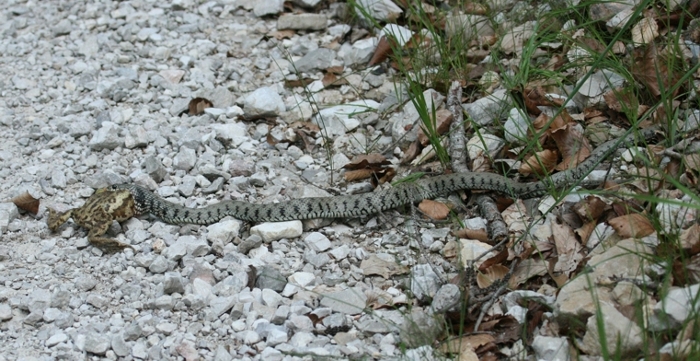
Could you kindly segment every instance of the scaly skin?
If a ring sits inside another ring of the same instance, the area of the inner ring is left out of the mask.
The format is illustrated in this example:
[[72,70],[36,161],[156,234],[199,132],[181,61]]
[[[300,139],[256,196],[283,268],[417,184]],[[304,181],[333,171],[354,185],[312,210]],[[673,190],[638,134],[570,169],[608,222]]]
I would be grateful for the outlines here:
[[109,191],[121,193],[126,191],[132,195],[137,214],[150,214],[169,224],[195,224],[206,225],[214,223],[227,216],[246,221],[257,222],[297,220],[317,218],[351,218],[370,215],[459,190],[488,190],[497,192],[513,198],[527,199],[545,195],[552,187],[561,188],[575,184],[587,175],[602,161],[624,144],[632,144],[641,139],[649,139],[655,134],[655,127],[641,131],[639,138],[632,135],[604,143],[591,153],[589,157],[575,168],[554,174],[540,182],[521,183],[497,174],[487,173],[459,173],[420,179],[414,182],[406,182],[387,190],[355,195],[296,199],[273,204],[254,204],[237,201],[226,201],[201,208],[189,208],[164,200],[143,187],[132,184],[121,184],[108,187]]

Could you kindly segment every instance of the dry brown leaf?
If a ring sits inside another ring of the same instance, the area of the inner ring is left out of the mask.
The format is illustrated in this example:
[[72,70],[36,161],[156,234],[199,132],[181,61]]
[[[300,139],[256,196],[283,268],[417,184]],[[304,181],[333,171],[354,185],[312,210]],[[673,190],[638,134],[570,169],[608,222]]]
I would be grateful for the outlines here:
[[432,36],[427,36],[420,32],[418,32],[413,34],[403,47],[404,50],[410,50],[411,53],[420,52],[426,53],[425,56],[430,56],[429,52],[435,52],[434,43]]
[[475,261],[476,266],[480,266],[487,258],[493,257],[496,253],[488,243],[481,242],[477,240],[469,239],[461,239],[459,242],[459,253],[460,261],[464,268],[475,266],[471,261]]
[[565,225],[554,222],[551,224],[552,230],[552,235],[557,253],[557,261],[553,268],[553,272],[569,275],[576,269],[583,258],[581,252],[582,248],[571,228]]
[[[686,23],[693,19],[700,17],[700,0],[691,0],[686,2],[685,2],[683,6],[678,6],[675,11],[668,13],[663,12],[659,13],[656,13],[661,24],[664,25],[667,23],[672,26],[677,26],[682,23]],[[688,32],[694,31],[698,31],[698,28],[693,29],[687,28]],[[693,40],[696,43],[700,43],[698,40]],[[697,37],[693,38],[697,39]]]
[[273,146],[281,142],[273,136],[269,131],[266,137],[266,140],[268,144]]
[[475,229],[468,229],[464,228],[466,229],[461,229],[454,232],[456,237],[461,238],[471,239],[475,239],[484,242],[488,242],[489,240],[488,233],[483,229],[473,230]]
[[539,88],[531,89],[526,88],[521,95],[523,99],[528,114],[539,116],[542,112],[538,107],[538,105],[542,105],[543,99],[544,94],[538,92]]
[[374,170],[370,169],[357,169],[355,170],[349,170],[345,172],[344,177],[346,181],[354,181],[361,180],[369,178],[374,174]]
[[587,120],[589,125],[605,122],[609,120],[609,117],[605,116],[601,116],[597,117],[594,117]]
[[555,54],[550,59],[547,64],[545,68],[545,69],[553,71],[557,71],[558,70],[568,62],[566,58],[563,56],[559,54]]
[[[659,51],[655,43],[649,43],[641,56],[636,57],[631,72],[636,79],[649,89],[652,95],[658,97],[662,94],[662,90],[670,89],[677,83],[680,78],[680,73],[674,73],[672,69],[669,69],[669,64],[675,64],[669,59],[677,57],[671,53],[671,46]],[[671,99],[676,96],[679,90],[677,87],[670,96]],[[657,108],[657,112],[661,109]]]
[[564,286],[569,280],[570,279],[568,275],[564,273],[563,274],[557,275],[550,275],[553,281],[554,281],[558,288],[560,288]]
[[419,203],[418,208],[426,215],[432,219],[437,220],[441,220],[446,219],[450,212],[450,208],[444,204],[433,200],[425,199]]
[[485,15],[488,11],[488,7],[485,6],[485,5],[474,2],[468,2],[462,6],[461,10],[466,14],[481,15]]
[[624,113],[632,110],[636,116],[640,116],[649,108],[640,104],[634,92],[629,88],[618,88],[606,92],[603,96],[605,101],[609,108],[617,112]]
[[682,231],[679,238],[679,244],[682,249],[689,250],[691,255],[694,255],[700,253],[700,224],[695,223],[687,229]]
[[574,210],[572,206],[563,206],[559,208],[557,216],[560,222],[568,226],[573,229],[580,227],[583,223],[582,219]]
[[317,315],[317,314],[310,313],[306,315],[311,321],[314,326],[315,326],[321,322],[322,322],[322,318]]
[[377,64],[381,63],[387,59],[392,52],[392,44],[396,45],[393,40],[389,40],[386,36],[382,36],[379,41],[376,48],[374,53],[367,66],[370,67]]
[[[608,107],[609,108],[617,112],[622,112],[623,114],[625,110],[632,109],[630,101],[635,101],[635,104],[637,99],[631,91],[629,91],[625,88],[616,88],[607,91],[603,96],[603,98]],[[631,96],[634,99],[630,99]]]
[[[320,132],[320,128],[317,125],[310,122],[298,121],[290,124],[289,128],[293,130],[296,135],[296,140],[301,140],[304,144],[304,148],[307,152],[312,153],[316,145],[316,144],[313,140],[318,132]],[[286,142],[292,142],[290,140]]]
[[620,191],[621,187],[618,183],[613,180],[609,179],[608,179],[604,181],[602,185],[600,185],[601,189],[606,190],[604,191],[615,192]]
[[408,70],[412,70],[414,62],[412,58],[410,57],[400,57],[402,58],[398,58],[395,60],[390,62],[390,66],[395,70],[402,71]]
[[335,74],[330,72],[327,72],[324,76],[322,80],[322,84],[323,84],[325,88],[332,87],[337,87],[343,85],[347,85],[348,83],[347,78],[343,77],[337,78],[339,77]]
[[371,255],[368,259],[362,261],[360,267],[362,269],[365,276],[375,275],[379,275],[387,279],[391,278],[394,275],[407,273],[409,270],[407,266],[401,265],[394,261],[387,261],[380,258],[375,255]]
[[497,361],[501,360],[503,354],[499,352],[499,346],[494,342],[489,344],[488,344],[478,348],[476,351],[480,361]]
[[485,260],[479,265],[478,270],[482,272],[494,265],[501,264],[507,261],[509,254],[509,249],[505,248],[495,255]]
[[593,117],[603,116],[604,112],[600,110],[595,108],[588,107],[583,110],[584,118],[584,119],[595,118]]
[[582,47],[592,52],[593,53],[603,53],[606,48],[606,45],[605,45],[597,39],[588,37],[582,37],[578,39],[577,39]]
[[337,75],[341,75],[342,74],[344,70],[344,66],[340,65],[336,66],[332,66],[325,69],[328,73],[332,73]]
[[628,215],[628,214],[641,212],[644,210],[642,206],[634,200],[630,199],[628,200],[622,200],[614,201],[612,205],[612,210],[615,215],[619,216]]
[[518,286],[533,277],[547,275],[549,267],[547,261],[540,259],[529,258],[521,261],[516,267],[508,283],[508,287],[511,289],[518,289]]
[[[491,335],[484,333],[479,334],[470,335],[452,339],[440,345],[440,349],[443,353],[450,354],[461,354],[466,351],[471,351],[472,353],[478,348],[482,346],[495,341],[495,338]],[[478,358],[474,359],[478,361]]]
[[[664,174],[665,174],[676,179],[680,176],[681,172],[682,159],[670,159],[670,160],[663,169]],[[657,145],[651,145],[646,147],[647,154],[651,154],[652,156],[664,153],[665,147]]]
[[463,350],[459,355],[458,361],[479,361],[480,359],[479,357],[474,350]]
[[389,294],[385,292],[384,294],[375,301],[368,303],[367,307],[368,306],[375,310],[382,309],[396,309],[396,308],[407,304],[407,298],[400,296],[392,298]]
[[188,115],[199,115],[203,113],[204,109],[213,107],[213,103],[209,100],[204,98],[199,98],[199,97],[191,100],[188,105]]
[[482,152],[482,155],[474,159],[472,159],[472,163],[471,170],[474,172],[482,172],[487,173],[492,172],[492,167],[491,163],[490,158],[486,158],[486,157]]
[[509,271],[509,268],[505,266],[499,264],[495,264],[488,268],[483,272],[479,272],[476,277],[477,285],[482,289],[486,288],[492,285],[496,281],[502,280],[506,276]]
[[694,154],[688,154],[683,157],[683,162],[685,167],[692,170],[696,172],[700,172],[700,154],[696,153],[692,153]]
[[635,213],[617,217],[609,220],[608,222],[620,237],[625,238],[631,238],[629,237],[637,238],[644,237],[654,233],[654,229],[651,223],[644,214]]
[[582,200],[575,204],[572,208],[574,211],[581,219],[590,221],[598,219],[603,213],[606,210],[607,206],[599,197],[595,196],[587,196],[586,199]]
[[592,148],[588,141],[578,129],[578,127],[572,126],[572,123],[568,123],[567,125],[552,131],[552,137],[556,143],[562,157],[562,162],[555,166],[557,170],[562,171],[574,168],[583,161],[590,155]]
[[474,65],[469,70],[464,78],[474,80],[482,77],[484,73],[485,73],[487,69],[484,65],[480,64],[475,65],[473,64],[465,64],[465,66],[470,65]]
[[312,83],[314,81],[316,81],[312,78],[305,78],[301,79],[286,79],[284,83],[285,88],[305,87]]
[[519,169],[519,172],[524,175],[534,174],[543,176],[549,173],[556,165],[558,156],[556,152],[548,149],[538,152],[534,155],[529,157],[523,161]]
[[649,192],[649,188],[650,186],[654,189],[658,188],[660,179],[664,179],[657,169],[653,168],[646,167],[638,168],[637,173],[639,176],[635,178],[636,179],[629,184],[635,187],[645,193]]
[[700,191],[700,180],[691,170],[687,170],[681,175],[680,175],[679,179],[681,183],[685,184],[690,188],[692,188]]
[[[658,355],[655,359],[662,361],[676,361],[680,360],[685,361],[692,360],[696,360],[698,347],[699,345],[697,341],[692,339],[690,340],[686,340],[674,342],[672,347],[659,350]],[[685,8],[685,5],[682,7]]]
[[650,108],[648,105],[640,104],[637,109],[637,115],[641,115],[640,116],[646,113]]
[[374,187],[375,187],[380,184],[383,184],[389,182],[393,179],[396,174],[396,170],[393,168],[386,168],[382,170],[383,171],[377,173],[378,178],[371,178],[371,182]]
[[370,166],[383,166],[391,164],[383,155],[376,153],[361,155],[356,156],[352,159],[350,163],[346,164],[343,168],[348,169],[363,169]]
[[451,261],[457,257],[459,252],[459,243],[452,239],[445,244],[445,245],[442,253],[444,258]]
[[527,109],[530,114],[539,115],[542,113],[538,106],[558,107],[563,106],[563,101],[559,99],[555,100],[550,99],[547,95],[548,92],[541,86],[537,86],[529,85],[525,87],[523,97],[524,95],[525,104]]
[[370,178],[373,187],[391,180],[397,172],[392,168],[386,166],[390,164],[383,155],[374,153],[376,154],[361,155],[354,157],[352,161],[343,167],[347,171],[345,176],[347,180],[362,179]]
[[332,73],[325,73],[323,79],[322,78],[322,83],[324,87],[325,88],[329,87],[329,86],[334,84],[338,79],[337,75],[336,75]]
[[655,124],[662,124],[666,120],[669,113],[676,114],[680,105],[680,101],[674,100],[667,107],[667,102],[660,103],[652,113],[649,121]]
[[25,192],[18,196],[13,198],[12,201],[19,209],[26,211],[34,215],[38,214],[38,210],[40,205],[40,200],[33,197],[27,192]]
[[533,121],[532,125],[534,129],[538,132],[539,132],[549,125],[550,119],[551,119],[546,113],[542,113]]
[[529,226],[527,225],[529,217],[526,207],[522,200],[518,199],[501,212],[502,217],[508,226],[511,232],[528,232]]
[[[695,331],[700,325],[700,320],[694,318],[687,323],[679,333],[676,338],[677,342],[695,339],[696,332]],[[670,360],[674,360],[672,357]]]
[[695,27],[691,29],[688,29],[688,38],[690,39],[696,44],[700,43],[700,27],[696,27],[698,26]]
[[420,146],[420,142],[417,140],[410,144],[409,148],[404,152],[404,156],[401,160],[401,164],[406,164],[412,161],[420,154],[421,154],[422,146]]
[[659,28],[657,23],[655,19],[644,17],[637,23],[632,27],[631,32],[633,43],[638,46],[638,45],[651,43],[653,40],[659,36]]
[[576,121],[572,117],[566,110],[562,110],[552,121],[550,125],[550,130],[553,132],[576,124]]
[[396,308],[396,306],[391,304],[386,304],[378,302],[369,302],[366,306],[374,310],[385,309],[392,309]]
[[695,284],[700,283],[700,254],[696,254],[688,259],[676,259],[673,264],[673,269],[672,271],[674,279],[674,283],[678,286],[694,285]]
[[483,322],[478,329],[480,332],[488,332],[496,336],[495,344],[499,344],[509,342],[521,339],[522,335],[522,326],[512,315],[499,315],[494,317],[494,319]]
[[595,229],[596,225],[597,225],[596,221],[590,221],[585,223],[580,227],[575,230],[575,233],[580,237],[582,246],[586,246],[591,235]]
[[620,41],[616,41],[613,45],[611,49],[612,53],[618,55],[623,55],[627,54],[627,50],[624,42]]
[[383,290],[378,289],[374,289],[364,292],[367,297],[366,302],[367,306],[375,310],[379,309],[388,308],[394,308],[396,304],[394,299],[391,294]]
[[[466,54],[465,55],[465,61],[472,64],[478,63],[482,61],[488,56],[491,54],[490,50],[482,49],[470,49],[470,51]],[[497,37],[496,40],[498,39]]]
[[[450,125],[454,117],[450,111],[446,109],[437,110],[435,115],[436,119],[434,123],[437,125],[437,132],[440,136],[444,134],[450,129]],[[429,138],[426,136],[422,126],[418,130],[417,136],[422,146],[427,146],[430,142]]]

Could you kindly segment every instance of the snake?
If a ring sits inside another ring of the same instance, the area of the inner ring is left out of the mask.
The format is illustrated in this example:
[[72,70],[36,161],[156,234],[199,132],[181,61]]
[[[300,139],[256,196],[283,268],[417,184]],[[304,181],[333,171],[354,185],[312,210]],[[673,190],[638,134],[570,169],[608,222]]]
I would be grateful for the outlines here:
[[573,168],[553,174],[539,181],[529,182],[519,182],[498,174],[478,172],[462,172],[422,178],[409,182],[402,182],[390,188],[361,194],[324,197],[314,197],[293,199],[276,203],[259,204],[233,200],[224,201],[199,208],[190,208],[165,200],[144,187],[132,183],[116,184],[106,188],[112,191],[120,191],[127,190],[133,198],[136,212],[140,214],[149,214],[168,224],[190,224],[207,225],[215,223],[228,216],[244,221],[253,222],[275,222],[323,218],[358,218],[372,215],[427,199],[431,199],[460,190],[474,190],[493,191],[514,199],[527,199],[540,197],[548,193],[552,187],[561,188],[577,184],[599,164],[613,153],[623,144],[635,144],[642,140],[650,140],[658,129],[652,127],[640,131],[638,135],[630,132],[625,136],[605,142],[592,151],[590,156]]

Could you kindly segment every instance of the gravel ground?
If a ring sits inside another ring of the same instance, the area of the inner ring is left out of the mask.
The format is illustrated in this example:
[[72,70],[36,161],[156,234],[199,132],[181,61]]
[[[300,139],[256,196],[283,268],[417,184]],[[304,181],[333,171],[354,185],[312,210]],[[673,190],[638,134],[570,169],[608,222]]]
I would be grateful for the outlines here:
[[[18,213],[5,202],[0,251],[0,360],[102,359],[271,360],[310,359],[311,355],[339,358],[391,358],[399,355],[397,326],[402,323],[402,310],[381,310],[373,317],[361,314],[368,296],[406,302],[400,281],[367,276],[360,267],[365,259],[411,267],[416,261],[401,232],[376,225],[387,221],[374,219],[311,224],[316,231],[302,231],[300,222],[260,226],[249,230],[240,222],[229,219],[208,227],[167,225],[148,218],[134,219],[112,227],[109,234],[136,249],[108,255],[88,244],[85,231],[70,222],[56,234],[47,231],[46,206],[62,210],[80,206],[98,188],[121,182],[135,182],[156,190],[162,196],[189,206],[200,206],[231,198],[266,203],[293,197],[327,194],[320,188],[337,187],[343,192],[367,189],[367,184],[353,185],[351,190],[338,183],[340,166],[372,140],[392,153],[391,138],[373,129],[378,117],[358,120],[339,117],[334,132],[333,169],[318,136],[314,152],[283,141],[296,137],[287,124],[311,117],[312,105],[283,84],[285,79],[295,79],[293,68],[316,75],[320,68],[364,61],[374,48],[360,45],[329,49],[318,47],[345,35],[350,28],[332,17],[337,8],[323,10],[323,31],[296,34],[282,41],[269,34],[277,28],[277,19],[260,16],[280,13],[282,2],[213,1],[202,4],[184,0],[165,5],[149,0],[123,1],[5,1],[0,4],[0,130],[0,198],[6,201],[26,191],[42,200],[38,218]],[[369,71],[348,77],[353,84],[319,92],[313,104],[339,104],[362,99],[351,89],[365,89],[381,101],[394,87]],[[198,116],[182,115],[192,97],[211,99],[215,107]],[[439,251],[448,230],[422,230],[422,242]],[[438,276],[429,267],[426,272],[427,287],[435,287]],[[361,104],[380,105],[368,99]],[[270,137],[281,142],[270,146]]]
[[[459,287],[449,282],[456,276],[455,264],[492,247],[478,242],[457,244],[443,223],[407,222],[407,215],[395,211],[368,219],[294,221],[251,225],[229,218],[209,226],[171,226],[144,216],[113,225],[107,235],[134,247],[110,255],[89,244],[85,231],[70,221],[53,234],[46,226],[47,207],[62,211],[81,206],[97,189],[116,183],[137,183],[172,201],[194,208],[230,199],[266,204],[292,198],[364,192],[373,189],[369,182],[344,182],[342,167],[356,154],[381,153],[395,166],[417,134],[418,111],[391,81],[392,69],[366,66],[380,38],[342,22],[345,3],[319,5],[317,0],[216,0],[212,1],[176,0],[164,5],[152,0],[24,1],[0,1],[0,334],[0,360],[108,359],[191,360],[432,359],[434,342],[443,335],[444,317],[462,300]],[[536,296],[563,319],[576,318],[589,328],[578,348],[593,356],[599,353],[596,324],[594,305],[585,277],[558,290],[546,283],[536,292],[524,288],[510,291],[488,310],[490,316],[506,318],[519,333],[530,311],[519,302]],[[461,106],[477,126],[503,121],[504,139],[488,134],[471,139],[491,151],[518,144],[532,120],[509,104],[508,90],[485,81],[494,75],[480,79],[480,86],[495,87],[490,95]],[[541,327],[527,346],[518,334],[500,344],[499,355],[554,360],[572,347],[568,334],[557,334],[558,327]],[[596,225],[596,240],[588,242],[592,265],[615,258],[614,265],[596,268],[596,280],[641,270],[641,256],[621,263],[618,252],[655,243],[629,240],[605,250],[606,238],[616,237],[608,224]],[[505,212],[511,233],[552,248],[553,198],[546,199],[538,208],[548,215],[528,233],[519,202]],[[603,94],[624,78],[599,69],[584,81],[576,96],[584,103],[567,102],[566,107],[573,115],[603,99]],[[607,340],[615,347],[619,329],[633,322],[607,305]],[[10,200],[26,192],[42,201],[37,218],[19,211]],[[634,286],[621,284],[613,290],[600,286],[595,296],[632,300]],[[205,98],[214,105],[198,115],[187,114],[194,98]],[[376,0],[375,17],[395,18],[387,0]],[[697,129],[700,110],[687,109],[685,132]],[[430,89],[423,96],[443,112],[445,95]],[[410,30],[389,24],[384,30],[409,40]],[[597,132],[619,136],[623,130],[603,123]],[[470,229],[485,228],[483,218],[463,219]],[[682,312],[655,308],[659,321]],[[638,336],[625,346],[635,353],[644,342]],[[289,13],[289,4],[321,10]],[[468,147],[472,159],[485,156],[481,148]],[[694,215],[674,204],[673,214]],[[514,41],[500,43],[501,49],[523,45]],[[636,168],[628,151],[624,168]],[[532,12],[524,2],[512,11]],[[543,323],[558,325],[547,311]],[[343,83],[330,85],[336,72]],[[609,170],[592,172],[602,180]],[[314,94],[301,92],[301,82]]]

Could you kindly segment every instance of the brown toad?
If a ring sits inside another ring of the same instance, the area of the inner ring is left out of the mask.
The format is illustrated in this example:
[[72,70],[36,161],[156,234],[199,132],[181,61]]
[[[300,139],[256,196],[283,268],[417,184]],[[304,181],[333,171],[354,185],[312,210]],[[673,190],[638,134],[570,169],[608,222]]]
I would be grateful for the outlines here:
[[48,209],[49,214],[47,222],[49,229],[54,232],[71,217],[77,225],[89,230],[88,237],[88,241],[95,246],[99,247],[108,252],[118,251],[128,247],[134,249],[129,245],[104,236],[114,220],[121,222],[133,217],[136,213],[133,197],[128,190],[109,191],[103,188],[98,190],[87,200],[83,206],[72,209],[66,212],[58,212],[52,209]]

